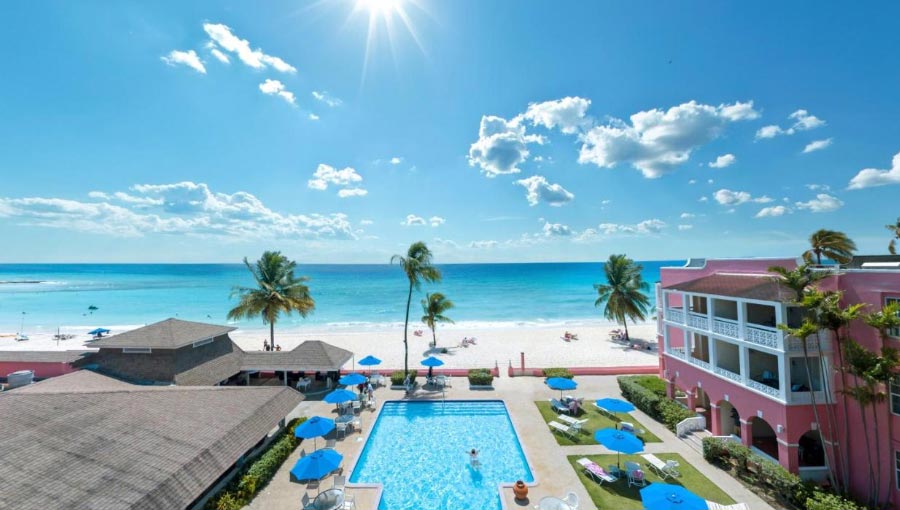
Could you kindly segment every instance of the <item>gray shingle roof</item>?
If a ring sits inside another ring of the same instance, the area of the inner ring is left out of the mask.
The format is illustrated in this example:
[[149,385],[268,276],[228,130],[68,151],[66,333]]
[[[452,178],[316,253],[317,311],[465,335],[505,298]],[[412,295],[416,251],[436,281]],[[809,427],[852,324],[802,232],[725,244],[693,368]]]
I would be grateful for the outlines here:
[[353,353],[322,341],[310,340],[304,342],[290,351],[256,351],[244,352],[241,368],[243,370],[269,370],[314,371],[337,371],[352,358]]
[[126,332],[92,342],[89,346],[101,348],[137,348],[176,349],[195,342],[224,335],[236,329],[228,326],[214,325],[171,318],[169,319]]
[[80,508],[97,510],[183,508],[190,504],[302,401],[302,395],[292,389],[283,387],[158,387],[134,386],[86,371],[80,371],[0,394],[0,414],[3,418],[3,432],[0,436],[0,508],[35,509]]
[[69,350],[65,351],[0,351],[0,362],[46,363],[51,363],[55,362],[62,363],[71,363],[94,351],[84,350]]
[[779,278],[773,275],[731,274],[718,273],[688,281],[666,286],[666,289],[702,294],[725,296],[763,301],[786,302],[796,299],[796,295],[789,289],[779,282]]

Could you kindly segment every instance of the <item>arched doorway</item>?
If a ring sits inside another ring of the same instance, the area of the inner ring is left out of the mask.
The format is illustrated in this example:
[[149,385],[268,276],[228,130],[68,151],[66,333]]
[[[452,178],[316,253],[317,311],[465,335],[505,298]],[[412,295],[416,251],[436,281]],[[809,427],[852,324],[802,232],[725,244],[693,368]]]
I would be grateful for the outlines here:
[[777,437],[775,432],[771,425],[763,419],[758,417],[754,417],[749,421],[751,433],[751,444],[761,451],[777,461],[778,459],[778,450]]
[[799,467],[821,467],[825,466],[825,452],[819,431],[815,430],[810,430],[801,436],[798,442]]
[[740,415],[737,409],[729,402],[724,400],[718,402],[720,421],[720,428],[721,434],[726,436],[733,435],[741,438]]

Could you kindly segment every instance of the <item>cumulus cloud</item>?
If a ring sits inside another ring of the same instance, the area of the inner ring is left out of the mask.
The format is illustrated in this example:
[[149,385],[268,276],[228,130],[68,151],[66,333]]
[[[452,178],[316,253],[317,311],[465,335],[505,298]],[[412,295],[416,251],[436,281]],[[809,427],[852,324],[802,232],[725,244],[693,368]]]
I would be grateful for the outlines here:
[[813,141],[806,145],[802,152],[804,153],[808,153],[824,149],[832,145],[833,138],[828,138],[826,139]]
[[389,162],[393,165],[397,165],[401,163],[403,160],[403,158],[401,157],[392,157]]
[[779,205],[775,206],[766,207],[760,210],[755,216],[756,218],[779,217],[791,212],[791,210],[785,206]]
[[805,187],[810,190],[815,191],[823,191],[827,192],[831,190],[831,186],[824,184],[806,184]]
[[479,139],[470,146],[468,160],[470,166],[479,166],[482,172],[488,177],[493,177],[504,174],[512,174],[520,172],[518,165],[525,161],[530,154],[527,148],[528,144],[535,143],[542,144],[545,140],[540,136],[527,134],[521,116],[508,120],[495,116],[482,116],[479,132]]
[[374,220],[364,219],[362,220],[360,220],[359,223],[362,226],[366,226],[374,224]]
[[368,190],[361,188],[346,188],[338,190],[338,197],[343,198],[364,196],[368,194]]
[[402,226],[422,226],[426,225],[426,220],[419,216],[413,214],[409,214],[404,221],[400,222]]
[[185,51],[173,50],[167,55],[160,57],[163,62],[170,66],[185,65],[193,69],[202,74],[206,74],[206,69],[202,61],[194,50]]
[[336,107],[342,105],[342,100],[338,98],[331,96],[328,92],[324,91],[312,91],[311,95],[318,101],[323,103],[330,107]]
[[218,60],[222,63],[226,64],[230,64],[230,58],[216,47],[214,43],[210,42],[207,47],[212,55]]
[[683,219],[687,219],[694,218],[695,216],[695,214],[686,212],[682,213],[681,212],[680,218]]
[[713,198],[721,205],[731,206],[735,205],[739,205],[750,202],[759,203],[768,203],[774,200],[768,196],[754,197],[749,193],[744,191],[734,191],[727,189],[720,189],[713,194]]
[[479,241],[473,241],[469,243],[469,248],[480,249],[491,249],[496,247],[499,243],[494,240],[481,240]]
[[609,223],[603,223],[598,225],[598,231],[606,235],[623,234],[643,235],[660,233],[668,224],[658,219],[648,219],[633,225]]
[[728,154],[718,156],[715,161],[707,163],[710,168],[722,169],[730,166],[736,162],[736,158],[733,154]]
[[334,185],[340,187],[347,187],[352,184],[362,182],[362,178],[353,167],[347,167],[340,170],[326,164],[319,164],[311,179],[308,180],[308,188],[318,190],[327,190],[329,185]]
[[694,149],[719,137],[729,123],[759,118],[759,114],[753,107],[752,101],[714,106],[691,101],[665,110],[654,109],[633,114],[629,123],[614,118],[610,123],[593,127],[581,135],[582,145],[579,156],[579,163],[591,163],[603,168],[611,168],[621,163],[627,163],[640,170],[646,178],[656,178],[672,171],[678,166],[686,162]]
[[542,230],[542,234],[547,237],[568,237],[572,235],[572,231],[567,225],[559,223],[551,223],[545,221]]
[[308,114],[308,119],[313,121],[317,121],[321,119],[320,118],[318,115],[311,113]]
[[431,227],[437,227],[442,225],[447,221],[443,218],[438,216],[431,216],[428,221]]
[[283,83],[278,80],[267,79],[258,86],[261,92],[267,95],[276,95],[280,97],[290,104],[295,105],[295,98],[294,94],[286,89]]
[[204,23],[203,28],[213,43],[224,50],[233,53],[245,64],[255,69],[266,69],[270,67],[278,71],[288,73],[295,73],[297,69],[278,57],[266,54],[259,48],[252,50],[249,41],[240,38],[233,34],[231,28],[223,24]]
[[524,118],[531,121],[532,125],[545,127],[549,129],[559,127],[562,133],[573,134],[589,124],[586,114],[587,108],[591,105],[591,100],[578,97],[566,97],[561,99],[537,103],[531,103],[524,114]]
[[807,209],[814,213],[820,213],[836,211],[844,205],[844,202],[835,197],[825,193],[816,194],[816,198],[806,202],[798,202],[795,204],[798,209]]
[[801,131],[805,131],[824,126],[826,122],[812,115],[807,110],[799,109],[789,115],[789,119],[795,121],[789,128],[782,128],[777,125],[771,125],[765,126],[759,129],[756,134],[756,139],[766,139],[773,138],[780,135],[787,135],[789,136]]
[[891,168],[887,170],[874,169],[870,168],[861,170],[857,175],[852,178],[849,184],[849,189],[861,189],[896,184],[900,184],[900,152],[893,156]]
[[262,239],[292,237],[311,239],[356,239],[362,231],[354,230],[346,214],[289,214],[276,212],[268,208],[254,195],[243,191],[230,194],[213,191],[204,183],[186,181],[172,184],[144,184],[132,186],[128,192],[93,192],[86,201],[42,197],[0,198],[0,216],[30,226],[54,228],[124,237],[140,237],[150,234],[172,234],[202,236],[216,236],[240,239]]
[[676,228],[680,231],[685,231],[693,229],[693,225],[691,224],[679,224]]
[[558,184],[550,184],[544,176],[536,175],[525,179],[517,180],[514,184],[524,187],[526,191],[526,199],[531,206],[535,206],[542,201],[552,206],[558,207],[566,204],[570,202],[574,199],[574,195]]

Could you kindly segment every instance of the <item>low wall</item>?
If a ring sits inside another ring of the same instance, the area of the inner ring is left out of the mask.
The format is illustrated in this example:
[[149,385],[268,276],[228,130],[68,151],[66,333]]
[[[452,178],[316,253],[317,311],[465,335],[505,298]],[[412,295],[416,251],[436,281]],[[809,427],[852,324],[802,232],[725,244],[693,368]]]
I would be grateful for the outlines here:
[[[571,373],[576,376],[601,375],[632,375],[659,374],[659,367],[656,365],[647,365],[643,366],[618,366],[596,367],[573,367],[568,368]],[[526,376],[543,377],[543,368],[515,368],[511,366],[508,369],[508,376],[513,377]]]
[[[388,377],[394,372],[398,371],[402,371],[402,368],[396,369],[379,368],[370,370],[366,367],[355,370],[341,370],[339,374],[344,375],[350,373],[361,373],[365,375],[378,373]],[[457,377],[467,377],[469,368],[457,369],[446,369],[436,368],[432,370],[434,376],[441,375]],[[416,370],[419,376],[427,375],[428,367],[410,367],[410,370]],[[491,373],[495,377],[500,377],[499,367],[495,367],[489,369]],[[488,368],[486,367],[478,367],[481,368]]]
[[0,362],[0,378],[5,379],[8,374],[22,370],[33,370],[35,379],[43,379],[62,375],[76,371],[70,364],[63,362]]

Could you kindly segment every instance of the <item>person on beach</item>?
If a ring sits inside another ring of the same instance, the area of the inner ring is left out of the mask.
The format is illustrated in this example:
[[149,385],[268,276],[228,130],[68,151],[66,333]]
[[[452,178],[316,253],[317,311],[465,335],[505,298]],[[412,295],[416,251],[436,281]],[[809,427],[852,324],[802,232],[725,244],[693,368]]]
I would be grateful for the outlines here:
[[269,345],[267,340],[264,340],[264,351],[269,351]]
[[275,351],[281,351],[282,349],[280,345],[281,344],[277,345],[276,346]]

